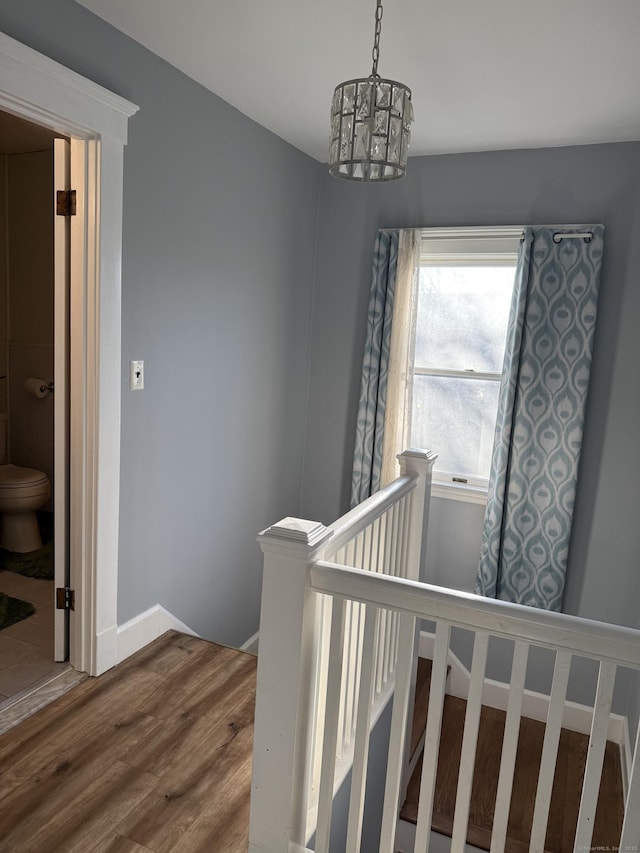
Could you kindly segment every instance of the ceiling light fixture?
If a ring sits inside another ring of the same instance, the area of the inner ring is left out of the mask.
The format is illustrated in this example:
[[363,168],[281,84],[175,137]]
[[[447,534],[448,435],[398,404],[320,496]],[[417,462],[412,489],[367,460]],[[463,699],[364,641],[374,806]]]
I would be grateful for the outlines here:
[[349,180],[371,182],[394,180],[405,176],[413,111],[411,91],[407,86],[392,80],[383,79],[378,75],[379,45],[383,10],[381,0],[376,4],[372,72],[369,77],[349,80],[336,87],[332,100],[329,169],[331,175]]

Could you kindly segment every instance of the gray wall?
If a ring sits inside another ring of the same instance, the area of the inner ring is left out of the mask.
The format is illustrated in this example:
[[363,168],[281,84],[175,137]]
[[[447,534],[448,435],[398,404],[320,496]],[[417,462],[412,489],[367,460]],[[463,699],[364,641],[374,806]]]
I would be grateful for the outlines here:
[[[140,112],[131,120],[124,172],[122,450],[118,620],[120,624],[158,602],[202,635],[226,643],[242,643],[257,629],[261,572],[255,533],[284,515],[295,515],[299,504],[307,386],[309,323],[320,166],[70,0],[3,0],[0,10],[0,30],[140,105]],[[145,391],[128,392],[128,360],[145,359]]]
[[[635,437],[640,416],[640,384],[633,372],[640,353],[640,339],[636,330],[640,309],[638,228],[640,211],[640,143],[411,158],[406,179],[380,187],[323,179],[312,334],[309,413],[301,511],[308,517],[328,521],[347,506],[373,244],[376,229],[385,227],[490,225],[604,222],[607,230],[593,365],[565,604],[567,612],[633,626],[637,625],[637,576],[639,551],[637,484],[640,479],[640,455]],[[448,512],[444,521],[446,537],[459,537],[466,521]]]

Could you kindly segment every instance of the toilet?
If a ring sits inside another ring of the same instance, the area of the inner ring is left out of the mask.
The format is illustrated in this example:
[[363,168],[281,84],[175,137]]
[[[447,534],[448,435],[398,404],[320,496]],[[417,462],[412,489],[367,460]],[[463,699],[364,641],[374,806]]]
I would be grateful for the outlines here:
[[7,451],[7,413],[0,413],[0,548],[15,552],[25,553],[42,548],[42,541],[37,520],[36,511],[46,503],[50,495],[50,483],[46,474],[37,470],[6,463]]

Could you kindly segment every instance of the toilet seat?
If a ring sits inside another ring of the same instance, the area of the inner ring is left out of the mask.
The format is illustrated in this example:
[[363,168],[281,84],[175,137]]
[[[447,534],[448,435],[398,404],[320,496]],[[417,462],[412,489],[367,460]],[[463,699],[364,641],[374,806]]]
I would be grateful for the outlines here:
[[47,475],[40,471],[34,469],[22,467],[10,464],[0,466],[0,488],[10,489],[15,488],[21,488],[27,486],[31,487],[41,485],[48,481]]

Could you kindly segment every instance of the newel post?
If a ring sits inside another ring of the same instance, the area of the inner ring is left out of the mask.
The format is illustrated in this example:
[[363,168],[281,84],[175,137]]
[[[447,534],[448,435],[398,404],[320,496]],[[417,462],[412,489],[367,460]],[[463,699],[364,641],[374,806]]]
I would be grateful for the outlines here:
[[425,567],[428,521],[433,467],[438,455],[432,451],[409,449],[398,455],[401,476],[416,476],[418,481],[413,494],[409,531],[408,572],[407,577],[411,580],[426,581]]
[[304,846],[306,771],[308,724],[308,704],[314,643],[316,603],[308,583],[310,561],[320,558],[322,548],[332,533],[320,523],[293,518],[286,518],[258,535],[264,557],[253,759],[249,853],[288,853],[290,841]]

